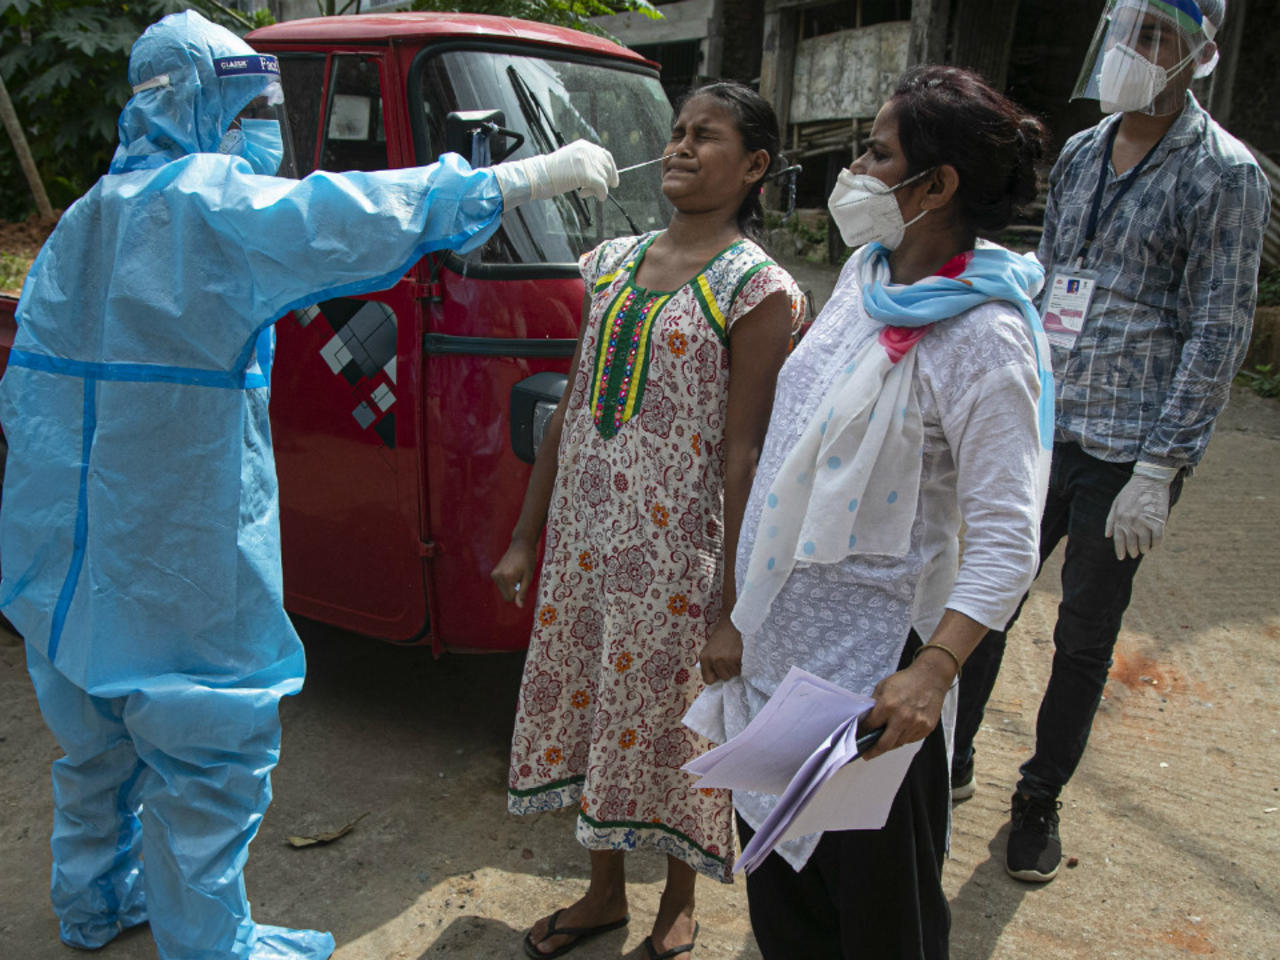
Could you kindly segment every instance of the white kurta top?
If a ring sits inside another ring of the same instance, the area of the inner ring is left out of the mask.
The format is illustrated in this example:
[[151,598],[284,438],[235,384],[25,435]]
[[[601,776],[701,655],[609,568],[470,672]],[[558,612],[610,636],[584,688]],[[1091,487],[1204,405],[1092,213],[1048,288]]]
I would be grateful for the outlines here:
[[[742,732],[794,664],[856,693],[870,694],[879,680],[896,670],[910,627],[927,641],[948,607],[995,629],[1002,629],[1036,573],[1041,505],[1036,483],[1041,451],[1036,427],[1039,386],[1032,342],[1023,319],[1012,305],[991,302],[936,325],[918,342],[914,385],[925,428],[922,474],[910,545],[905,557],[849,556],[834,564],[799,564],[774,601],[762,628],[743,637],[743,674],[707,689],[688,714],[686,724],[719,744]],[[743,521],[736,563],[740,590],[767,493],[788,453],[821,406],[835,377],[881,327],[865,314],[853,269],[846,267],[827,306],[781,370],[769,428]],[[737,791],[733,803],[746,822],[756,830],[777,801],[776,796]],[[820,834],[782,843],[777,851],[797,869],[807,862]],[[966,524],[963,562],[958,560],[960,519]],[[954,704],[943,718],[949,729]]]

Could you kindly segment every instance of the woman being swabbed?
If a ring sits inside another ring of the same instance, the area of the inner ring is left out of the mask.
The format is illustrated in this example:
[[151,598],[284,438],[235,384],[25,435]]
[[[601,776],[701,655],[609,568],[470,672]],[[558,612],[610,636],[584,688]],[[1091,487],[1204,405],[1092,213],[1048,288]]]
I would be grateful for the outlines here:
[[[846,243],[855,248],[827,305],[780,372],[774,409],[738,542],[735,628],[713,635],[700,661],[708,687],[686,721],[717,743],[741,732],[794,665],[877,701],[860,728],[886,728],[868,758],[923,738],[882,829],[820,833],[781,843],[746,881],[753,930],[766,960],[946,958],[950,915],[939,877],[948,831],[949,772],[941,714],[962,662],[990,627],[1003,627],[1035,573],[1039,519],[1051,439],[1053,394],[1046,343],[1030,299],[1044,283],[1038,263],[977,239],[1006,227],[1016,204],[1035,197],[1035,164],[1044,150],[1045,128],[971,73],[946,66],[909,71],[878,115],[865,151],[840,177],[828,205]],[[740,837],[745,844],[778,800],[773,795],[734,793]],[[966,524],[963,560],[958,562],[958,530]]]
[[538,539],[546,527],[546,544],[512,745],[508,807],[515,814],[576,807],[576,837],[590,852],[590,883],[583,898],[538,921],[525,937],[524,951],[532,957],[554,957],[629,921],[623,853],[642,846],[667,854],[667,882],[644,950],[649,959],[689,953],[695,941],[694,882],[698,873],[729,882],[734,856],[732,809],[727,791],[698,789],[680,766],[709,746],[680,722],[702,685],[696,660],[710,634],[726,630],[735,595],[733,562],[746,495],[768,421],[775,380],[804,303],[792,278],[749,238],[761,221],[761,183],[778,164],[778,129],[772,108],[753,91],[737,84],[716,83],[694,91],[680,108],[663,163],[662,190],[676,209],[666,231],[608,241],[581,258],[587,288],[581,334],[568,385],[540,449],[509,549],[492,573],[505,598],[520,603],[531,589]]

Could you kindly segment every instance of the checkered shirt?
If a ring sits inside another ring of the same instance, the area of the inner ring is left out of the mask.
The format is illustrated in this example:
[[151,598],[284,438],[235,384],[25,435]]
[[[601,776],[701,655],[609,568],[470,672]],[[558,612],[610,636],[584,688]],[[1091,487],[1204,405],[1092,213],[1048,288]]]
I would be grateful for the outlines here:
[[[1142,168],[1137,179],[1100,226],[1083,265],[1098,272],[1098,284],[1083,328],[1073,348],[1052,348],[1057,397],[1056,440],[1076,443],[1089,455],[1112,462],[1140,460],[1175,467],[1192,467],[1200,460],[1250,340],[1263,235],[1270,207],[1268,181],[1246,147],[1217,124],[1188,92],[1186,106]],[[1081,249],[1111,127],[1120,121],[1118,114],[1069,138],[1052,171],[1040,257],[1048,270],[1072,264]],[[1109,172],[1101,206],[1104,211],[1123,181]]]

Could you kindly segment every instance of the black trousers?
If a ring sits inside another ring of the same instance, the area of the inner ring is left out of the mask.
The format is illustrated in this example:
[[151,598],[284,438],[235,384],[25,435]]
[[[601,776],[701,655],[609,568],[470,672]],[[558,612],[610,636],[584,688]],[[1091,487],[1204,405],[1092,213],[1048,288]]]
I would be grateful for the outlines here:
[[[1104,462],[1085,453],[1075,444],[1055,444],[1049,488],[1040,530],[1041,565],[1065,536],[1067,542],[1061,576],[1062,598],[1053,635],[1054,653],[1050,677],[1037,717],[1035,754],[1021,765],[1017,789],[1025,795],[1049,801],[1056,800],[1082,758],[1107,679],[1124,612],[1130,601],[1133,581],[1143,557],[1116,560],[1113,540],[1104,536],[1105,522],[1114,499],[1131,477],[1133,464]],[[959,771],[972,760],[974,742],[1001,665],[1008,634],[1022,610],[1021,602],[1004,631],[990,631],[968,657],[960,684],[953,765]],[[1177,503],[1184,482],[1181,474],[1170,484],[1170,507]]]
[[[950,788],[944,734],[940,724],[926,739],[910,766],[882,830],[826,832],[805,867],[797,872],[775,852],[746,880],[752,929],[765,960],[944,960],[949,956],[950,910],[941,886],[941,872],[945,851]],[[908,663],[921,642],[913,632],[904,651],[903,664]],[[754,833],[740,817],[736,818],[741,841],[745,845]]]

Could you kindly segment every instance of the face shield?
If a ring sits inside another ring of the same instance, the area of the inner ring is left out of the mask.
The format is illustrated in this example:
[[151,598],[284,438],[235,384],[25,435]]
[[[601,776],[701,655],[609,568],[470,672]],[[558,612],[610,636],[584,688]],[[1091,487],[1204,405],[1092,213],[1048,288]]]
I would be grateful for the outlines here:
[[1100,21],[1071,98],[1098,99],[1103,112],[1136,112],[1154,116],[1167,116],[1182,110],[1186,90],[1192,79],[1211,73],[1219,58],[1213,39],[1216,29],[1195,0],[1110,0]]
[[242,157],[248,161],[255,173],[291,177],[296,176],[277,60],[272,56],[255,55],[250,57],[228,57],[215,60],[215,71],[224,84],[224,92],[237,91],[251,82],[249,89],[258,91],[239,110],[229,124],[218,146],[218,152]]

